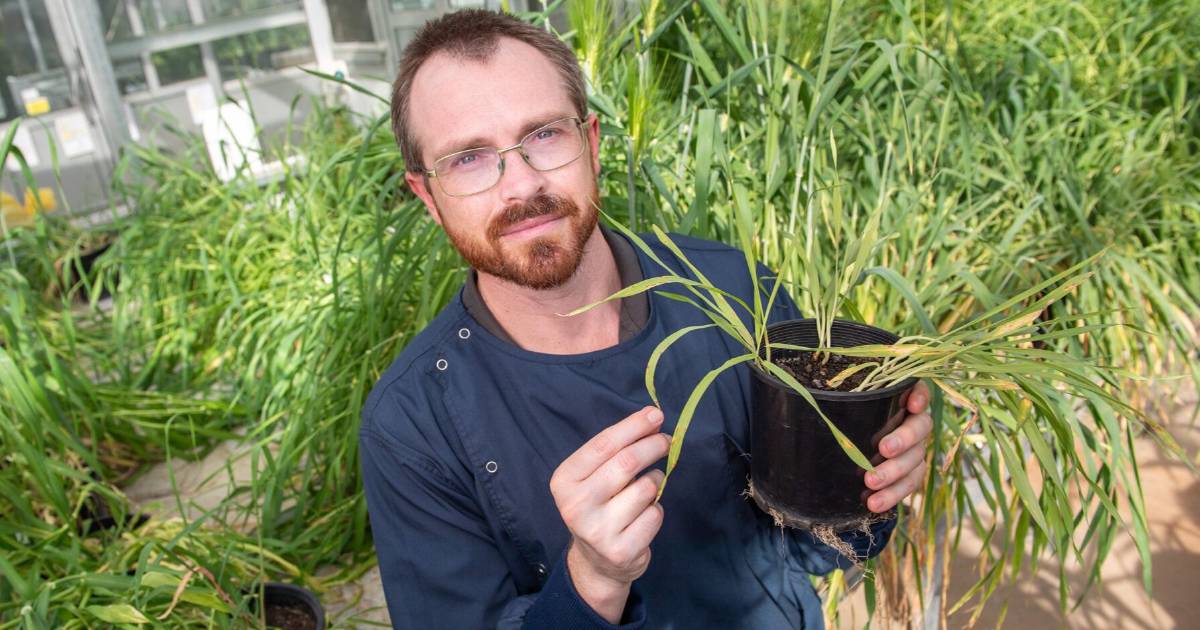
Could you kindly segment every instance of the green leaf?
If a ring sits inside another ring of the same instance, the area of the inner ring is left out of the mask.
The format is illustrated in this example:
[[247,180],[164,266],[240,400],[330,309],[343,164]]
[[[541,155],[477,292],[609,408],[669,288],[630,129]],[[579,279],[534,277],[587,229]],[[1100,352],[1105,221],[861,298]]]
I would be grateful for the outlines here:
[[717,130],[715,110],[706,108],[699,110],[695,134],[696,143],[693,178],[694,196],[690,207],[679,227],[679,231],[686,234],[693,232],[693,226],[697,226],[702,230],[706,230],[710,181],[712,177],[712,165],[715,152],[714,141]]
[[700,4],[716,25],[724,38],[738,55],[743,64],[750,63],[752,56],[741,38],[737,33],[721,7],[715,0],[700,0]]
[[150,620],[139,610],[128,604],[111,604],[113,605],[95,606],[88,606],[84,609],[98,619],[105,622],[112,623],[143,624],[150,623]]
[[653,350],[647,364],[645,372],[645,384],[648,392],[655,406],[662,407],[657,397],[654,377],[660,360],[667,349],[685,335],[691,332],[714,327],[717,324],[705,324],[684,327],[667,336]]
[[642,280],[618,291],[602,299],[562,315],[564,317],[569,317],[577,315],[592,309],[602,304],[615,300],[633,296],[657,287],[669,284],[679,284],[697,286],[705,286],[700,283],[689,279],[677,276],[657,276]]
[[691,392],[681,412],[672,435],[664,478],[657,493],[660,499],[667,482],[678,462],[683,442],[699,402],[715,378],[727,370],[739,364],[755,360],[756,355],[751,353],[733,357],[726,361],[720,366],[706,373]]

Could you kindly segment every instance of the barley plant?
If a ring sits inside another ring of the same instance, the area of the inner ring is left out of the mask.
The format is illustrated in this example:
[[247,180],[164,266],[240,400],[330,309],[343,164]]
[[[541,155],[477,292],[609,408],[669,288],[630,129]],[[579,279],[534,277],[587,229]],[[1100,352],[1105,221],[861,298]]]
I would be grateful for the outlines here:
[[[981,608],[1027,564],[1062,575],[1069,562],[1086,567],[1088,588],[1058,594],[1067,611],[1087,594],[1116,538],[1133,538],[1151,587],[1149,541],[1134,442],[1146,433],[1178,457],[1159,405],[1186,382],[1200,383],[1200,104],[1200,7],[1186,0],[977,3],[614,0],[567,3],[564,38],[582,60],[603,134],[601,188],[611,222],[650,239],[679,232],[729,242],[779,276],[763,283],[763,305],[785,289],[808,316],[859,320],[904,337],[891,348],[870,347],[869,388],[914,374],[932,380],[935,427],[925,487],[901,512],[899,532],[862,587],[876,619],[910,618],[948,578],[937,559],[969,529],[985,541],[975,585],[939,612]],[[175,135],[163,150],[150,140],[126,153],[112,185],[133,213],[97,230],[77,229],[59,215],[40,213],[29,227],[0,226],[0,628],[150,624],[169,627],[260,626],[249,603],[256,583],[289,580],[322,593],[356,579],[375,563],[356,453],[358,413],[367,392],[400,349],[446,302],[462,280],[462,264],[403,182],[403,164],[385,121],[314,100],[272,159],[299,156],[277,182],[258,186],[247,173],[223,183],[211,172],[201,140],[164,123],[155,133]],[[226,443],[248,452],[251,479],[232,481],[226,500],[201,510],[179,495],[169,518],[127,499],[124,489],[157,462],[199,460]],[[684,295],[728,318],[725,331],[745,340],[749,362],[769,351],[754,309],[679,282],[641,287]],[[2,172],[5,190],[37,189],[28,168]],[[0,144],[0,159],[23,163],[12,126]],[[847,585],[837,572],[825,581],[831,611]],[[680,433],[672,461],[687,466],[687,445]],[[112,246],[91,265],[83,254],[109,240]],[[523,16],[552,30],[548,12]],[[340,626],[356,626],[353,616],[332,611]]]

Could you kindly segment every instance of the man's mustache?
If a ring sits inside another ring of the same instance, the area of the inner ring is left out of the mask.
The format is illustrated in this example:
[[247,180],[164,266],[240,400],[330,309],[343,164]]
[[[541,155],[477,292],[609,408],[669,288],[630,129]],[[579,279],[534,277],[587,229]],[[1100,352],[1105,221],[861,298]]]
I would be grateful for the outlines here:
[[541,194],[525,203],[518,203],[507,206],[502,213],[493,220],[489,228],[489,237],[496,240],[509,228],[523,221],[545,215],[562,216],[567,216],[577,212],[573,202],[555,195]]

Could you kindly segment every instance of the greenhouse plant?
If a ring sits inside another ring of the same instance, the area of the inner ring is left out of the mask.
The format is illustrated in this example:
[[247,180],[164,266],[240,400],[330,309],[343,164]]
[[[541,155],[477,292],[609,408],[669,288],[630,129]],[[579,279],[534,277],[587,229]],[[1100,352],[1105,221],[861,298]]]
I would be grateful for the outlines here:
[[[1137,444],[1147,434],[1174,460],[1190,461],[1162,422],[1170,393],[1200,379],[1200,152],[1200,9],[1188,2],[1019,2],[1005,7],[903,2],[792,3],[647,0],[642,3],[566,2],[568,40],[585,68],[604,144],[600,189],[610,224],[644,241],[684,233],[738,245],[762,298],[739,304],[684,264],[637,288],[690,301],[743,350],[736,360],[797,400],[850,475],[870,469],[876,446],[821,402],[829,388],[844,397],[903,391],[912,378],[932,384],[934,430],[922,490],[899,510],[896,534],[881,558],[870,561],[858,592],[877,625],[939,619],[947,626],[972,624],[1028,566],[1054,577],[1061,610],[1070,611],[1101,583],[1100,568],[1119,540],[1134,541],[1146,590],[1151,588],[1152,552]],[[317,592],[332,626],[367,627],[354,605],[331,606],[334,594],[359,583],[375,564],[354,434],[365,395],[396,355],[451,297],[463,270],[449,243],[403,186],[403,161],[381,117],[361,116],[337,104],[316,103],[276,157],[305,156],[278,181],[258,186],[246,172],[226,183],[214,176],[201,139],[161,126],[183,149],[130,146],[113,186],[134,212],[96,233],[37,210],[37,195],[20,202],[26,226],[0,225],[0,590],[0,627],[262,627],[254,586],[280,580]],[[176,493],[164,516],[129,498],[129,489],[159,464],[203,461],[228,443],[244,450],[251,478],[233,480],[215,508]],[[947,602],[948,555],[967,532],[983,541],[967,587]],[[810,322],[811,336],[778,338],[767,314],[786,290]],[[0,146],[4,183],[16,191],[38,189],[13,142],[14,123]],[[830,365],[838,354],[858,365],[827,369],[811,387],[772,361],[804,353]],[[853,581],[852,570],[822,581],[830,625]],[[840,321],[867,324],[889,334],[856,347],[839,346]],[[648,392],[674,359],[665,343],[645,372]],[[670,449],[670,468],[689,465],[682,417]],[[99,504],[110,511],[111,529],[80,526]],[[81,259],[109,232],[117,238],[91,265]],[[1083,588],[1069,587],[1068,566],[1083,566]],[[550,11],[524,16],[551,29]]]

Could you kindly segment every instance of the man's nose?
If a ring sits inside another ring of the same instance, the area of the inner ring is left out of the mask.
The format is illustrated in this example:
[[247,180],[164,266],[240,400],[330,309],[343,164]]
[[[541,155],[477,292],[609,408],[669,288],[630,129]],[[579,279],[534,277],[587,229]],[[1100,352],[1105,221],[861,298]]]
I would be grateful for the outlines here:
[[546,182],[545,174],[535,169],[527,163],[519,151],[514,150],[507,153],[503,156],[504,164],[498,185],[498,189],[505,204],[528,201],[544,190]]

